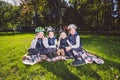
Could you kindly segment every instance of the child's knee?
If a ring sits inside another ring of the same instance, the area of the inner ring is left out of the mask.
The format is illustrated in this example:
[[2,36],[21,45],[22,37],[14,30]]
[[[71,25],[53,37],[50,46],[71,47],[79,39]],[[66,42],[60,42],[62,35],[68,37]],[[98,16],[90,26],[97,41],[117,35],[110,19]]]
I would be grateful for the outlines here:
[[34,54],[38,54],[40,52],[38,50],[34,48],[30,48],[29,50],[28,48],[28,52],[30,55]]
[[60,55],[61,50],[59,49],[57,49],[57,55]]
[[62,48],[61,50],[61,55],[64,56],[65,56],[65,52]]

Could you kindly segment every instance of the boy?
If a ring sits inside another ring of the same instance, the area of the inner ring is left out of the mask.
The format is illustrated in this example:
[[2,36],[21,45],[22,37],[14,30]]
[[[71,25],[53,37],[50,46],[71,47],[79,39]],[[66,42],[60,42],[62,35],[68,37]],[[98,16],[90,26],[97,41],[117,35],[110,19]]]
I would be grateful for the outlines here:
[[69,43],[70,46],[66,47],[66,51],[68,51],[65,53],[69,54],[73,54],[73,55],[75,59],[75,61],[71,64],[74,66],[78,66],[84,64],[85,64],[85,60],[83,59],[82,59],[81,55],[80,55],[82,50],[80,40],[79,34],[78,36],[76,29],[77,29],[77,26],[73,24],[70,24],[68,27],[69,33],[68,37]]
[[47,42],[45,37],[44,39],[44,30],[45,32],[44,28],[40,27],[39,27],[35,28],[36,35],[35,36],[35,37],[32,41],[30,48],[28,50],[28,54],[29,58],[27,59],[24,60],[26,61],[23,61],[24,64],[33,65],[38,62],[41,62],[42,61],[41,56],[42,55],[46,55],[46,54],[48,51],[47,47],[46,49],[47,45],[46,42]]
[[[47,48],[48,50],[47,54],[48,58],[52,59],[50,60],[52,61],[56,61],[55,56],[56,58],[56,53],[55,53],[57,49],[56,46],[57,48],[57,39],[54,34],[55,30],[54,32],[54,29],[51,29],[48,31],[49,35],[48,33],[47,44],[48,42]],[[49,61],[49,59],[47,60]]]

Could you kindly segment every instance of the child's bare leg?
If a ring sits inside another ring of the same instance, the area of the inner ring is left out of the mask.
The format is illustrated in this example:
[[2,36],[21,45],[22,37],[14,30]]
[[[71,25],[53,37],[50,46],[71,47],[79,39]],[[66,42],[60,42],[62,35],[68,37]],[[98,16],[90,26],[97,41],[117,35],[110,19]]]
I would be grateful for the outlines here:
[[62,48],[61,50],[61,55],[64,56],[65,56],[65,52]]
[[64,49],[61,49],[62,60],[66,60],[65,53]]
[[61,49],[57,49],[57,55],[59,56],[61,52]]

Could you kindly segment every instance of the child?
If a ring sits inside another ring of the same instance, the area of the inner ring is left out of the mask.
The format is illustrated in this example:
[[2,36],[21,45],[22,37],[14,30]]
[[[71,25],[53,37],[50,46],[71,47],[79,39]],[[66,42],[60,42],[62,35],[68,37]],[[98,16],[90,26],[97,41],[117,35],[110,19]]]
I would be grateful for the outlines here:
[[[55,56],[56,58],[56,54],[55,53],[57,49],[56,46],[57,48],[57,39],[54,34],[54,29],[51,29],[47,32],[49,32],[47,40],[48,46],[47,47],[48,51],[47,54],[48,58],[52,59],[50,60],[52,61],[56,61]],[[49,61],[49,59],[47,60]]]
[[25,61],[22,62],[25,64],[32,65],[36,63],[41,61],[41,59],[40,55],[46,55],[46,54],[48,50],[46,47],[47,47],[46,41],[47,42],[45,37],[44,39],[44,30],[45,32],[44,28],[40,27],[37,27],[35,30],[36,34],[34,39],[33,40],[29,49],[28,50],[28,55],[30,56],[28,61],[26,58]]
[[75,59],[75,61],[71,64],[74,66],[78,66],[82,64],[85,64],[85,60],[83,59],[82,58],[80,54],[81,54],[81,50],[82,50],[80,41],[80,37],[77,33],[76,29],[77,29],[76,25],[72,24],[71,23],[68,27],[69,33],[68,37],[69,43],[70,46],[66,47],[66,53],[69,54],[73,54],[73,55]]
[[[65,31],[62,31],[61,30],[59,39],[58,44],[57,54],[59,57],[60,55],[62,59],[65,60],[66,58],[65,59],[66,51],[66,47],[68,47],[68,42],[67,35]],[[67,54],[67,56],[68,56],[68,55]]]

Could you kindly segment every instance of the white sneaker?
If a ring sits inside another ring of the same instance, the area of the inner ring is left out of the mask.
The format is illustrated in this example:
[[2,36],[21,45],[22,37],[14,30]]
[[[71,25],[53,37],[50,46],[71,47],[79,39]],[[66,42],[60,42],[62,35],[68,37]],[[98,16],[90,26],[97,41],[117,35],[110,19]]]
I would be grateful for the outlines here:
[[93,58],[93,61],[98,64],[104,64],[104,60],[100,58]]
[[42,62],[41,56],[38,55],[34,57],[34,61],[37,62]]
[[56,58],[52,58],[51,61],[56,62],[57,61]]
[[49,58],[47,59],[46,60],[46,61],[51,62],[51,59]]
[[37,61],[31,60],[25,59],[27,60],[22,61],[24,64],[29,65],[33,65],[37,63]]

